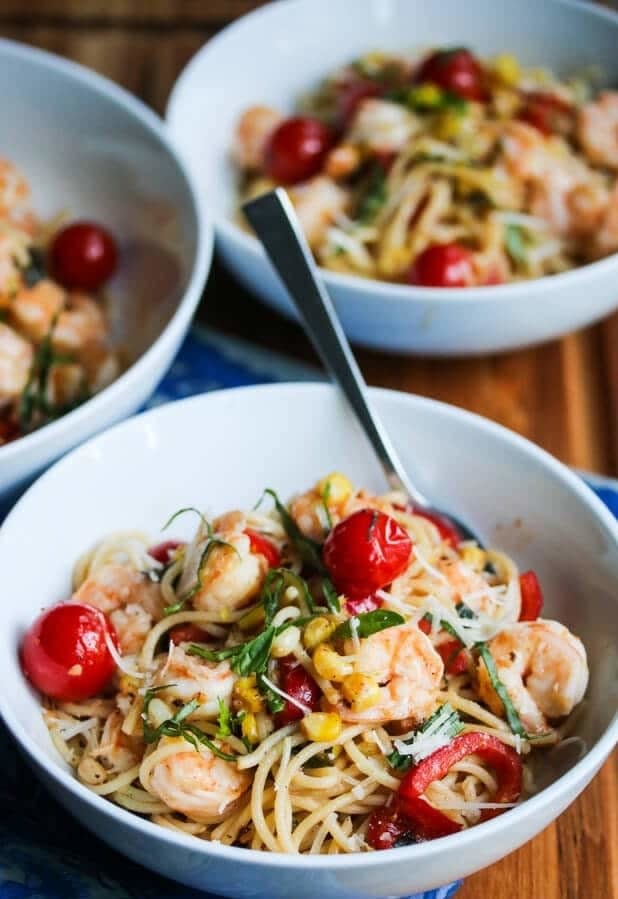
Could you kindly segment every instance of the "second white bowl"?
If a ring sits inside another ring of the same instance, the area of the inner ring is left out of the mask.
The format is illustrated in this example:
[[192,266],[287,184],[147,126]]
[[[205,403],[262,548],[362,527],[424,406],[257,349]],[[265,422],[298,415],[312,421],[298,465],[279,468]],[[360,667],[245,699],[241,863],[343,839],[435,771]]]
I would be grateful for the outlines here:
[[[214,209],[218,250],[235,275],[271,307],[293,317],[292,306],[256,240],[247,234],[233,221],[236,198],[236,175],[228,154],[236,121],[247,107],[259,102],[290,112],[298,98],[331,71],[370,49],[408,52],[427,45],[467,45],[483,56],[505,51],[514,52],[524,63],[549,67],[565,74],[596,64],[609,85],[618,79],[618,15],[588,4],[557,0],[483,0],[427,2],[418,0],[288,0],[264,6],[225,29],[193,58],[177,82],[166,112],[172,135],[192,171],[201,201]],[[324,278],[349,337],[359,344],[394,352],[442,355],[464,355],[506,350],[544,341],[598,320],[618,305],[618,254],[565,274],[510,285],[463,289],[441,289],[404,286],[324,271]]]

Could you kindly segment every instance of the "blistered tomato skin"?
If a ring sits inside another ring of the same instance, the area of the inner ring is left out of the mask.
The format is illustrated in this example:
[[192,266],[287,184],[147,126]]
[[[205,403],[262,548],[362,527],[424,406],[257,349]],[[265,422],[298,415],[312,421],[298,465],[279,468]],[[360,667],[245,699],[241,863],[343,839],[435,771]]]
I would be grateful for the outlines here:
[[466,48],[458,48],[438,51],[432,54],[421,64],[415,79],[419,83],[432,83],[443,89],[464,99],[481,102],[485,99],[484,78],[483,64]]
[[148,549],[148,555],[149,555],[158,562],[164,565],[168,565],[172,559],[176,550],[185,545],[183,541],[171,540],[167,540],[156,545]]
[[55,606],[41,614],[24,637],[21,652],[22,667],[26,676],[39,691],[52,698],[61,701],[80,701],[95,696],[106,687],[117,667],[107,645],[106,633],[117,646],[116,634],[109,620],[98,610],[91,606],[73,602],[66,602]]
[[337,589],[350,597],[365,597],[390,584],[407,566],[413,551],[412,542],[407,533],[394,518],[374,509],[361,509],[337,524],[326,539],[323,549],[323,560]]
[[304,181],[317,174],[321,170],[325,157],[333,142],[333,137],[329,128],[318,120],[310,117],[294,117],[286,119],[273,133],[266,148],[266,174],[274,180],[282,184],[293,184]]
[[[321,690],[315,681],[297,661],[292,655],[279,660],[279,675],[281,689],[290,695],[297,701],[308,707],[312,712],[318,708],[321,695]],[[284,726],[302,718],[305,712],[286,699],[284,708],[277,715],[278,726]]]
[[115,240],[108,230],[97,224],[85,221],[72,223],[57,233],[50,247],[50,266],[53,277],[65,288],[78,290],[95,291],[102,287],[113,274],[117,266],[118,253]]

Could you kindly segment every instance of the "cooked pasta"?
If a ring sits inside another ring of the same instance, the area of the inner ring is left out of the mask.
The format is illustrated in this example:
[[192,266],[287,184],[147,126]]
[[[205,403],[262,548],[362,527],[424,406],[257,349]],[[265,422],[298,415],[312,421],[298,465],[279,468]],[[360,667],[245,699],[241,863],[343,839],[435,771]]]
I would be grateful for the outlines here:
[[463,47],[433,51],[417,59],[377,52],[369,53],[328,76],[316,90],[300,100],[297,114],[290,119],[265,106],[251,107],[240,117],[232,151],[241,174],[240,199],[247,200],[278,184],[286,185],[316,258],[326,269],[389,281],[443,287],[495,285],[563,272],[618,251],[618,92],[604,91],[593,97],[592,77],[560,78],[545,69],[523,69],[515,57],[505,54],[483,62]]
[[69,411],[111,382],[119,373],[119,357],[110,349],[109,326],[100,302],[92,295],[111,274],[115,264],[115,248],[111,236],[97,224],[78,222],[65,226],[63,214],[50,221],[41,221],[33,211],[29,186],[23,175],[7,160],[0,159],[0,447]]
[[[584,645],[561,624],[540,618],[542,595],[534,573],[521,573],[507,555],[462,541],[450,523],[412,508],[396,495],[376,496],[354,488],[345,476],[334,473],[284,507],[272,490],[272,511],[231,511],[210,522],[195,508],[181,511],[196,516],[197,530],[189,542],[170,541],[154,546],[139,532],[112,533],[81,558],[75,566],[72,599],[45,612],[26,637],[22,652],[25,673],[45,694],[44,715],[54,745],[80,781],[97,794],[164,827],[228,845],[285,853],[333,854],[380,849],[454,833],[511,808],[535,790],[530,755],[560,743],[569,715],[584,696],[588,675]],[[89,650],[70,666],[76,620],[82,636],[87,624]],[[40,659],[47,651],[69,669],[54,681]]]

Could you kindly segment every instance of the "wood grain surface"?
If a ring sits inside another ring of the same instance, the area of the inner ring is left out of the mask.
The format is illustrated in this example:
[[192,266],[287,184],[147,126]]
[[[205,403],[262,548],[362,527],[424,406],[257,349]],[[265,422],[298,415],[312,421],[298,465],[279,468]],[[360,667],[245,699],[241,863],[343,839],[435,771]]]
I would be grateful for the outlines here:
[[[359,359],[368,382],[442,399],[484,415],[532,439],[570,465],[618,476],[618,315],[604,323],[537,348],[498,356],[461,360],[417,360],[359,350]],[[162,113],[173,82],[193,53],[226,22],[260,4],[251,0],[0,0],[0,34],[68,56],[119,82]],[[469,878],[458,895],[462,899],[618,899],[618,761],[615,755],[576,803],[536,839],[491,868]],[[201,321],[303,359],[315,358],[300,330],[259,305],[215,264],[199,313]]]

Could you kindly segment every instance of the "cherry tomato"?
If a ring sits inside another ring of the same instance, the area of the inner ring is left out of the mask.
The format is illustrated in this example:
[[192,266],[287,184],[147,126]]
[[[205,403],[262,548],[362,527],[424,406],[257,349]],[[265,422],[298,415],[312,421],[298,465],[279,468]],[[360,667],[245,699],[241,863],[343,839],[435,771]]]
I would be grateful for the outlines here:
[[343,131],[349,126],[361,103],[365,100],[382,96],[384,92],[383,88],[374,81],[360,78],[343,82],[338,88],[337,101],[337,117],[339,126]]
[[287,119],[275,129],[269,140],[266,150],[266,160],[265,164],[266,174],[274,180],[283,184],[292,184],[309,179],[320,171],[325,157],[333,142],[333,136],[329,128],[320,121],[310,117],[293,117]]
[[413,514],[425,518],[434,524],[438,529],[441,539],[453,548],[457,548],[461,541],[461,535],[457,529],[448,518],[437,513],[430,512],[412,504],[410,508]]
[[79,701],[96,695],[107,685],[116,669],[115,663],[106,642],[106,633],[117,643],[115,631],[107,618],[97,608],[76,602],[67,602],[55,606],[42,613],[27,632],[22,645],[21,657],[23,672],[36,688],[46,695],[60,701]]
[[207,641],[207,635],[202,629],[189,622],[182,624],[176,626],[170,630],[169,635],[170,642],[176,645],[182,643],[198,643]]
[[369,612],[382,607],[383,603],[382,599],[374,594],[363,596],[351,597],[346,600],[345,607],[346,612],[351,616]]
[[158,544],[148,550],[148,554],[157,561],[164,565],[168,565],[172,559],[175,551],[180,547],[185,545],[184,541],[168,540]]
[[526,95],[526,102],[518,117],[521,121],[528,123],[547,136],[557,132],[561,133],[569,128],[572,117],[572,108],[567,102],[552,94],[541,92],[534,92]]
[[50,263],[52,275],[62,286],[70,289],[97,290],[110,278],[116,269],[118,253],[115,241],[110,232],[101,226],[94,223],[84,221],[71,224],[57,233],[50,247]]
[[417,256],[408,274],[408,283],[421,286],[451,288],[467,287],[472,283],[473,277],[472,255],[466,247],[454,242],[449,244],[436,244],[430,246]]
[[540,615],[543,605],[543,595],[541,587],[536,574],[531,570],[520,574],[521,612],[520,610],[519,621],[532,621],[537,619]]
[[432,630],[432,623],[430,619],[426,617],[424,617],[418,621],[418,627],[424,634],[429,635]]
[[246,529],[245,533],[249,538],[250,542],[251,552],[255,554],[261,555],[267,560],[269,568],[278,568],[281,564],[281,556],[279,551],[272,541],[253,529]]
[[423,61],[415,77],[417,83],[430,82],[447,91],[468,100],[477,101],[483,101],[486,96],[484,86],[484,72],[481,62],[468,50],[464,48],[456,48],[437,51]]
[[323,546],[323,560],[337,589],[352,597],[364,597],[389,584],[406,568],[413,551],[412,542],[405,530],[391,517],[374,509],[361,509],[344,519],[331,530]]
[[468,654],[459,640],[453,638],[442,642],[435,647],[443,662],[447,673],[453,675],[464,673],[468,668]]
[[[321,695],[321,690],[315,681],[296,660],[293,656],[288,656],[279,660],[279,673],[281,689],[313,711],[318,708]],[[286,699],[284,708],[278,713],[277,718],[279,726],[284,726],[302,718],[305,712]]]

